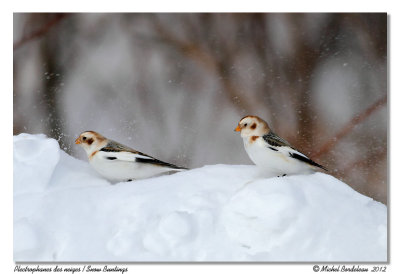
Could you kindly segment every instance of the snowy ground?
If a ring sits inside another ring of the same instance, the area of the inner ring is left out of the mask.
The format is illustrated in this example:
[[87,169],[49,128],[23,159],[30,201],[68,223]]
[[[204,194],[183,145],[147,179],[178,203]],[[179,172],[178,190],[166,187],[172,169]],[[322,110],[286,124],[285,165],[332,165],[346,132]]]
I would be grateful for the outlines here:
[[331,176],[321,173],[267,179],[258,177],[256,167],[249,166],[213,165],[161,177],[112,185],[97,175],[86,162],[73,158],[60,150],[57,142],[42,135],[22,134],[14,137],[14,260],[22,261],[213,261],[387,261],[387,211],[386,206],[358,193],[342,182]]

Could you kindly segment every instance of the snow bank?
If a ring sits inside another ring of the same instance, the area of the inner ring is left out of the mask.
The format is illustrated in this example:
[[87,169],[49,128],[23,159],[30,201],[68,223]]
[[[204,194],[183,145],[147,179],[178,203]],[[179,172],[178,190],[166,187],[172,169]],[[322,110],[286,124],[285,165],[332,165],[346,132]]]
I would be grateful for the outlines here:
[[59,149],[57,142],[42,135],[22,134],[14,137],[14,260],[20,261],[231,261],[387,261],[387,211],[386,206],[358,193],[342,182],[329,175],[320,173],[279,178],[259,178],[255,166],[238,166],[220,165],[208,166],[166,176],[112,185],[97,175],[87,163],[71,157]]

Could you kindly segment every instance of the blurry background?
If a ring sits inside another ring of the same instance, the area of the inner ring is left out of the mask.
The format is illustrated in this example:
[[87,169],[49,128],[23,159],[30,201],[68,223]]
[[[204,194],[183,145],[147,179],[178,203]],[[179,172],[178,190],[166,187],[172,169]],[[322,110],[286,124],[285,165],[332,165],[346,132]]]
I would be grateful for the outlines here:
[[328,168],[331,174],[343,180],[356,190],[386,204],[387,191],[387,14],[377,14],[189,14],[14,14],[14,133],[43,133],[58,140],[62,148],[71,155],[86,160],[85,152],[74,145],[74,140],[82,131],[93,130],[162,160],[193,168],[211,164],[251,164],[239,134],[233,131],[240,119],[247,114],[257,115],[269,122],[273,130],[303,152]]

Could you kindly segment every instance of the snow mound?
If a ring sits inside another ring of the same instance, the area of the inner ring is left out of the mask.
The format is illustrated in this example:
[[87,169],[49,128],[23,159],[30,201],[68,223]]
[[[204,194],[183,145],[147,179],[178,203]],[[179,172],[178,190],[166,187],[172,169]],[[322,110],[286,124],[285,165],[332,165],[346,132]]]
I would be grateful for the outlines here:
[[255,166],[239,166],[221,165],[207,166],[179,173],[142,180],[112,184],[98,176],[86,162],[73,158],[60,150],[57,142],[42,135],[21,134],[14,137],[14,260],[19,261],[121,261],[361,261],[383,262],[387,260],[387,211],[386,206],[356,192],[344,183],[329,175],[321,173],[273,178],[260,178]]

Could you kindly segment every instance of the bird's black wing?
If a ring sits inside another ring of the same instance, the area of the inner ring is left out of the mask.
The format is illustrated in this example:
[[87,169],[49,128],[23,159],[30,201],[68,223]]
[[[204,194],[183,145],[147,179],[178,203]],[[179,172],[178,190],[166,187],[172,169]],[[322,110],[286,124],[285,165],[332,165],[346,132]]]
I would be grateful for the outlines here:
[[292,147],[288,142],[279,136],[274,133],[275,132],[270,131],[269,133],[262,136],[265,141],[270,145],[274,147],[279,147],[283,146]]
[[300,154],[293,152],[289,152],[289,156],[293,158],[304,162],[310,165],[318,167],[325,170],[326,171],[328,171],[325,167],[304,156]]
[[136,160],[136,162],[141,163],[146,163],[151,164],[168,167],[176,169],[187,169],[187,168],[174,165],[174,164],[167,163],[154,158],[147,158],[137,157]]
[[[155,165],[168,167],[176,169],[188,169],[184,167],[180,167],[169,163],[164,162],[153,157],[138,151],[119,143],[115,141],[112,140],[108,142],[106,146],[101,149],[100,150],[100,151],[107,152],[122,152],[131,153],[133,154],[135,158],[135,162],[142,163],[154,164]],[[112,157],[105,157],[109,160],[125,160],[123,159],[119,159],[118,156],[116,158],[115,156],[119,154],[113,154]]]
[[291,149],[293,151],[289,151],[289,156],[293,158],[304,162],[310,165],[318,167],[327,171],[328,171],[325,167],[313,161],[303,154],[299,152],[293,147],[285,140],[271,131],[269,133],[264,135],[263,138],[268,144],[270,149],[279,152],[281,152],[279,148],[282,147],[287,147]]

